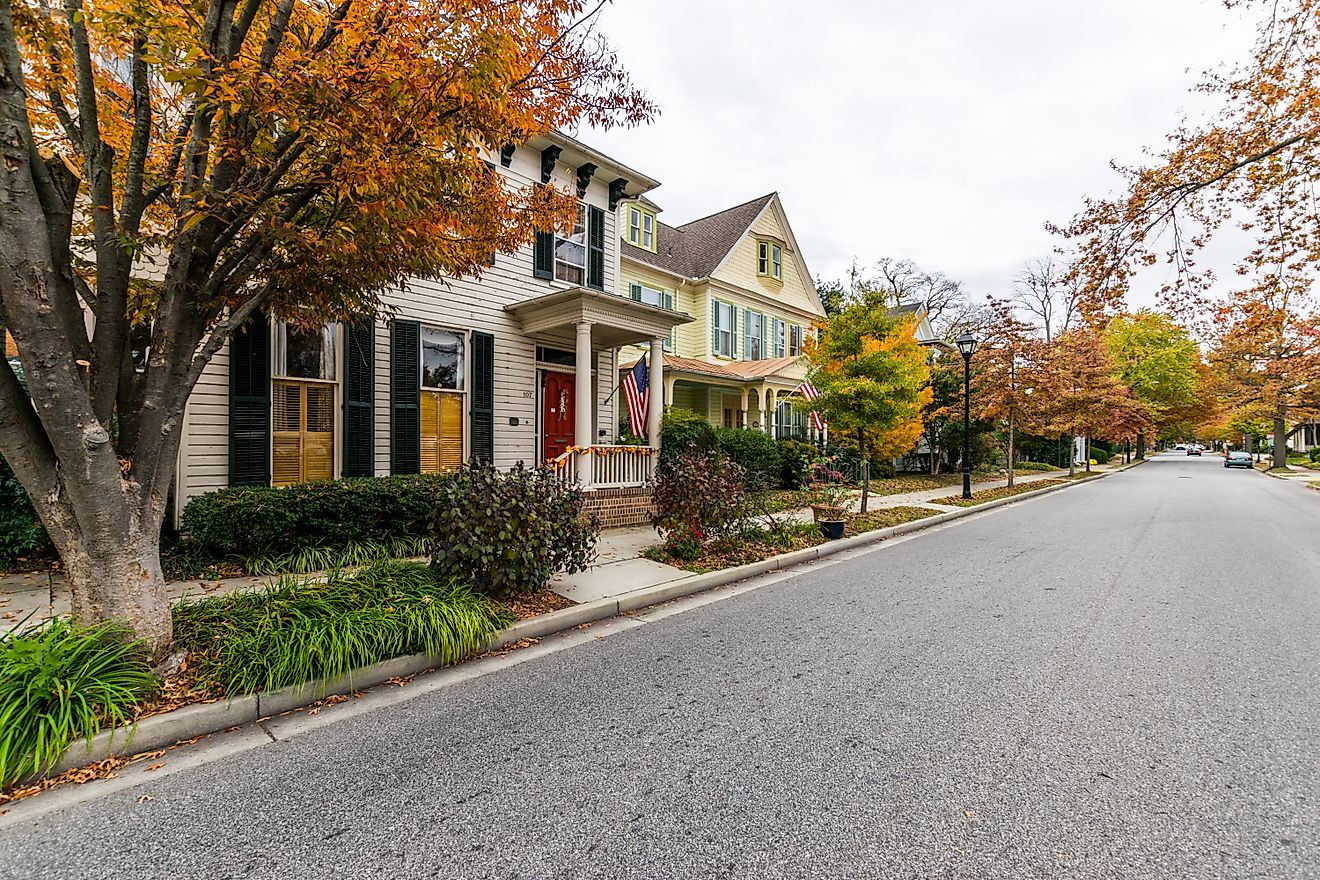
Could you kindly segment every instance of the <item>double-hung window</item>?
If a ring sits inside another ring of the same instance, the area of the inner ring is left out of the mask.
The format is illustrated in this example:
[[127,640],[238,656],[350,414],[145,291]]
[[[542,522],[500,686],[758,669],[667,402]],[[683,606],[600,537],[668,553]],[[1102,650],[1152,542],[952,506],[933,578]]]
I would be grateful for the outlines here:
[[744,352],[744,358],[748,360],[758,360],[764,358],[764,331],[766,319],[763,315],[749,311],[747,311],[747,339]]
[[333,323],[303,330],[279,321],[273,328],[272,365],[272,484],[278,486],[334,478],[338,326]]
[[774,242],[766,240],[758,240],[758,258],[757,271],[758,275],[778,280],[782,279],[782,249],[780,245]]
[[734,346],[735,320],[736,310],[731,304],[715,300],[713,304],[714,330],[712,336],[714,355],[733,358],[735,350]]
[[788,355],[794,357],[802,355],[803,341],[803,329],[802,325],[793,324],[789,326],[789,344]]
[[587,237],[586,206],[580,203],[572,229],[567,237],[556,232],[554,243],[554,277],[558,280],[582,286],[586,281],[587,248],[586,235]]
[[786,353],[786,324],[782,320],[774,319],[773,323],[775,330],[774,357],[784,357]]
[[457,470],[463,464],[463,415],[465,410],[466,338],[465,333],[423,325],[420,331],[420,472],[435,473]]
[[627,208],[628,217],[627,234],[629,243],[640,248],[654,252],[656,248],[655,241],[655,231],[656,219],[654,213],[634,205]]
[[[654,306],[673,310],[673,293],[644,284],[631,282],[629,286],[630,297],[635,301]],[[672,327],[664,342],[664,349],[672,352],[674,333]]]

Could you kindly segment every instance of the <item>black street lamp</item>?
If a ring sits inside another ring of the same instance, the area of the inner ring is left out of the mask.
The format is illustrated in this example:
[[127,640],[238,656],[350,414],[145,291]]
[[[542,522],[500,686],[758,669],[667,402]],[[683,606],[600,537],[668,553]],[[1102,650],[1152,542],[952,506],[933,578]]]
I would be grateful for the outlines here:
[[971,332],[967,331],[960,335],[956,341],[956,345],[964,360],[964,422],[962,464],[963,486],[962,499],[972,500],[970,454],[970,362],[979,342]]

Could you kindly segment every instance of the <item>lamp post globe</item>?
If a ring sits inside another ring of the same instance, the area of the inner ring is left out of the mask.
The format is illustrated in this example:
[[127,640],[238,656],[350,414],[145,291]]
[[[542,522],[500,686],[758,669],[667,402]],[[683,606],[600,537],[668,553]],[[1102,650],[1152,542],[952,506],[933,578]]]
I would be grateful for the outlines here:
[[964,419],[962,463],[963,487],[962,498],[968,500],[972,499],[971,482],[970,449],[970,363],[979,341],[969,330],[959,336],[955,343],[964,360]]

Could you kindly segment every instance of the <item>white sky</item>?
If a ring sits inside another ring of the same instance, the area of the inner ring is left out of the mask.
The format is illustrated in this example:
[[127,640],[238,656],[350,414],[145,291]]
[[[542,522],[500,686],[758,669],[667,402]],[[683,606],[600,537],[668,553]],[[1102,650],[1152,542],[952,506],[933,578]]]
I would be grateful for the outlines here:
[[1106,196],[1119,184],[1108,161],[1138,162],[1145,147],[1157,148],[1184,115],[1202,113],[1205,99],[1188,92],[1206,70],[1246,59],[1253,38],[1253,22],[1215,0],[1010,0],[998,4],[972,0],[817,0],[813,3],[760,0],[615,0],[601,16],[600,28],[662,111],[655,123],[638,129],[580,133],[591,145],[664,182],[651,196],[665,210],[660,218],[673,226],[778,189],[812,274],[827,280],[843,276],[855,255],[864,265],[882,256],[905,257],[966,282],[971,293],[1004,295],[1023,260],[1047,254],[1059,242],[1042,229],[1044,221],[1068,221],[1080,208],[1082,195]]

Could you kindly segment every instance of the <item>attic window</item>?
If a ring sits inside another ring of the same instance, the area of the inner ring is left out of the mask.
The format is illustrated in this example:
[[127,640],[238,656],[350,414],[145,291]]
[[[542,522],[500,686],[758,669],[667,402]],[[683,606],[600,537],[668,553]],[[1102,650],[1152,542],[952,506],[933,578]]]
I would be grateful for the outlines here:
[[635,205],[630,205],[627,210],[628,216],[628,243],[652,252],[656,251],[655,231],[656,219],[654,213]]
[[777,280],[782,280],[782,249],[780,245],[772,241],[762,239],[757,241],[758,251],[758,262],[757,275],[767,277]]

